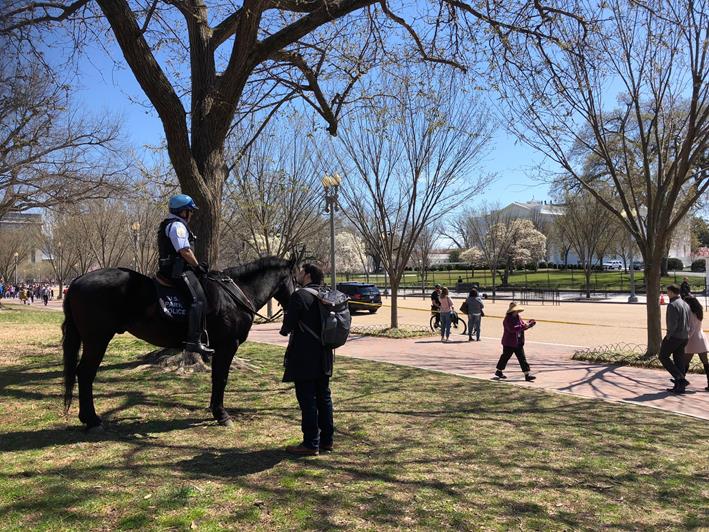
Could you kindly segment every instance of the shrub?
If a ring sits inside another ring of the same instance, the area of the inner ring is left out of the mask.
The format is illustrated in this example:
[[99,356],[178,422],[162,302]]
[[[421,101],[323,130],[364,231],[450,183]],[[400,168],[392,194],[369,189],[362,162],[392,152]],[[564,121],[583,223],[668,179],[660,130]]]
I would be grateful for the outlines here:
[[548,267],[551,267],[544,261],[540,261],[538,265],[538,266],[540,269],[544,269]]
[[667,269],[670,271],[680,271],[684,269],[684,266],[681,260],[676,258],[669,258],[667,261]]
[[692,262],[691,267],[691,271],[694,272],[705,272],[706,265],[705,260],[706,259],[697,259]]

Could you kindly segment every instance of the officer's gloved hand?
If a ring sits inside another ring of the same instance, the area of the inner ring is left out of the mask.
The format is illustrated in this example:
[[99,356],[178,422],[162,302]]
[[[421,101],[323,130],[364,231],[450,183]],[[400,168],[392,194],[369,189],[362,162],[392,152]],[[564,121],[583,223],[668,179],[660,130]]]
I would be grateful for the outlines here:
[[198,264],[198,265],[195,269],[197,275],[201,276],[205,276],[208,274],[209,270],[208,265],[204,262],[202,262]]

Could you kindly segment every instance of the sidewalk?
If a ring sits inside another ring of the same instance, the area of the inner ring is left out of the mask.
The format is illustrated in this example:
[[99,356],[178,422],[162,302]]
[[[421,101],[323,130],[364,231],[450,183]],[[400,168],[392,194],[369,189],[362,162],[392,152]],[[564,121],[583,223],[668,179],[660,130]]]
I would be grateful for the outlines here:
[[[531,383],[525,382],[515,357],[511,359],[506,371],[508,384],[533,387],[589,398],[632,403],[709,420],[709,393],[703,389],[707,384],[706,375],[694,374],[688,376],[691,384],[685,396],[675,396],[666,391],[671,384],[665,371],[626,366],[622,367],[576,361],[569,358],[578,346],[562,344],[528,341],[525,346],[528,359],[537,380]],[[441,343],[437,337],[432,337],[397,340],[360,336],[351,338],[345,346],[337,351],[337,355],[409,366],[487,380],[491,380],[500,351],[499,338],[482,338],[480,342],[467,342],[467,336],[455,335],[450,343]],[[268,343],[285,346],[288,340],[278,334],[279,324],[254,325],[249,335],[249,341]]]

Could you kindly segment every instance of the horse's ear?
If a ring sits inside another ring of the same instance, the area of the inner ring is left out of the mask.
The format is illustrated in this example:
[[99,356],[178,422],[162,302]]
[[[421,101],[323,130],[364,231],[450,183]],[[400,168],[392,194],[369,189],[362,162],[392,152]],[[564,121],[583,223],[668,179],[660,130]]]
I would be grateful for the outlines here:
[[304,245],[299,249],[294,246],[291,250],[291,256],[289,260],[289,263],[292,269],[293,268],[302,262],[304,255],[305,257],[305,252],[306,246]]

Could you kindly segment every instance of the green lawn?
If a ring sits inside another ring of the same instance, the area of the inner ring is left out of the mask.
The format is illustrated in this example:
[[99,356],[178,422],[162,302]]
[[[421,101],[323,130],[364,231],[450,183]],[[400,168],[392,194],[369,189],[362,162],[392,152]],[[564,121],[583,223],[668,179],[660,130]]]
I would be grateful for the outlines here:
[[[509,284],[516,287],[543,288],[556,288],[568,290],[580,290],[585,284],[585,279],[582,271],[578,270],[561,271],[557,270],[544,270],[535,272],[516,271],[511,274]],[[489,271],[475,270],[473,274],[470,270],[454,270],[429,272],[426,285],[430,287],[437,283],[451,287],[455,286],[459,277],[463,278],[464,282],[478,282],[483,287],[490,287],[492,283],[492,277]],[[629,291],[629,275],[625,272],[611,271],[593,272],[591,279],[591,287],[595,290]],[[409,287],[421,287],[421,278],[418,272],[406,272],[402,280],[403,285]],[[704,277],[689,276],[689,281],[693,291],[698,292],[704,290]],[[367,281],[366,276],[358,274],[343,275],[338,275],[338,281]],[[662,285],[666,286],[673,283],[681,283],[683,275],[680,273],[662,278]],[[385,286],[385,276],[381,274],[370,274],[369,281],[381,287]],[[644,273],[636,270],[635,275],[636,288],[640,288],[644,280]],[[501,275],[497,276],[496,282],[499,287],[501,283]]]
[[77,424],[75,408],[67,420],[61,415],[60,358],[58,350],[60,313],[24,310],[0,310],[0,452],[0,512],[3,530],[147,529],[152,530],[305,530],[482,529],[595,530],[606,527],[622,529],[697,529],[709,523],[709,468],[706,457],[709,423],[645,408],[587,400],[530,389],[339,357],[333,386],[336,414],[336,453],[312,458],[290,459],[281,449],[299,438],[299,414],[291,385],[281,384],[282,349],[248,343],[240,353],[260,368],[256,372],[242,371],[234,373],[226,396],[237,426],[231,430],[213,425],[206,407],[209,399],[209,374],[182,376],[142,367],[136,357],[149,347],[125,335],[114,341],[96,382],[97,407],[107,421],[107,433],[86,436]]

